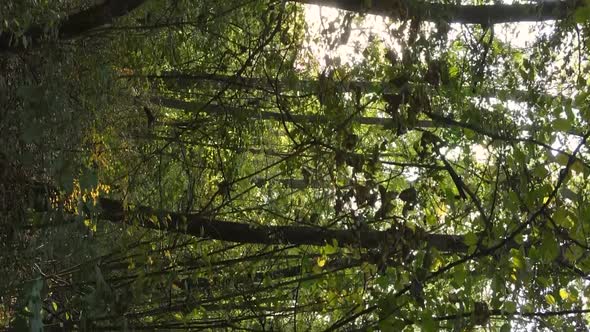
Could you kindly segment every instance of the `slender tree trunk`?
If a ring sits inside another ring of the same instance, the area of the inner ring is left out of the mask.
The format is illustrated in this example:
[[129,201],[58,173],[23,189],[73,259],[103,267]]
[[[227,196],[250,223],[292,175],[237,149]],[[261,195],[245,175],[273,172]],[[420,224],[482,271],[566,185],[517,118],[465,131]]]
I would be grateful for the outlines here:
[[[99,4],[91,7],[87,9],[71,15],[64,19],[59,25],[57,32],[59,39],[70,39],[81,35],[92,29],[111,23],[115,19],[119,17],[124,16],[145,2],[147,0],[107,0]],[[25,37],[34,45],[40,42],[45,35],[44,27],[40,26],[33,26],[26,31],[22,37],[6,33],[0,35],[0,51],[16,51],[22,48],[22,44],[18,38]]]
[[[216,114],[221,115],[226,114],[236,116],[241,116],[254,119],[270,120],[297,123],[325,123],[328,121],[325,115],[313,115],[285,114],[276,112],[241,109],[216,105],[205,105],[194,102],[188,102],[176,99],[161,97],[163,98],[153,98],[151,102],[165,107],[184,110],[191,113],[197,113],[201,112],[214,115]],[[394,123],[392,118],[373,117],[356,117],[350,120],[356,123],[368,125],[377,125],[385,127],[393,127]],[[434,127],[433,121],[424,120],[418,120],[414,126],[424,128]],[[186,123],[178,123],[178,125],[189,125]]]
[[[171,91],[180,91],[197,87],[208,86],[216,89],[227,87],[238,90],[256,90],[274,94],[276,88],[281,92],[295,91],[303,93],[317,93],[320,88],[320,80],[302,79],[292,82],[288,82],[284,79],[276,81],[257,77],[235,77],[231,75],[214,74],[203,72],[182,72],[168,71],[158,75],[122,75],[121,78],[130,78],[147,79],[151,82],[157,84],[163,82]],[[552,100],[558,97],[566,100],[570,99],[562,95],[553,95],[538,91],[516,90],[494,90],[492,91],[481,91],[480,96],[484,98],[497,98],[501,100],[511,100],[519,102],[527,102],[532,99],[542,98],[548,100]],[[374,93],[381,94],[398,92],[399,88],[392,83],[377,81],[367,81],[353,80],[355,81],[334,82],[336,86],[341,86],[350,91],[359,90],[363,93]],[[473,87],[469,86],[464,88],[466,93],[470,93]]]
[[337,8],[350,11],[387,16],[398,19],[417,18],[428,21],[445,21],[450,23],[485,24],[532,21],[556,20],[565,18],[576,7],[582,3],[579,1],[544,1],[534,5],[530,4],[516,4],[508,5],[504,4],[484,5],[458,5],[422,2],[415,0],[374,0],[370,1],[362,0],[294,0],[297,2]]
[[[220,88],[226,86],[235,89],[249,89],[269,92],[275,94],[275,88],[281,91],[290,91],[317,92],[320,87],[320,81],[302,79],[292,82],[288,82],[284,80],[273,81],[265,78],[245,77],[236,77],[229,75],[225,75],[194,72],[196,73],[190,73],[172,72],[165,72],[160,75],[123,75],[122,78],[146,78],[152,82],[164,82],[171,90],[193,88],[207,83],[216,88]],[[350,89],[358,89],[365,92],[384,93],[396,91],[397,89],[394,85],[386,82],[356,81],[351,81],[347,82],[334,82],[340,84]]]
[[99,202],[101,210],[100,218],[106,220],[114,222],[127,222],[133,224],[133,220],[137,217],[142,227],[188,234],[194,236],[239,243],[270,244],[288,244],[322,246],[333,243],[335,239],[339,246],[351,246],[384,250],[393,249],[402,242],[413,249],[421,247],[426,242],[431,246],[443,252],[463,253],[467,250],[462,236],[435,234],[429,234],[419,229],[415,231],[406,228],[392,229],[387,231],[326,229],[318,227],[290,226],[268,226],[217,220],[195,214],[181,214],[154,210],[148,207],[139,207],[132,211],[127,211],[119,201],[100,197]]

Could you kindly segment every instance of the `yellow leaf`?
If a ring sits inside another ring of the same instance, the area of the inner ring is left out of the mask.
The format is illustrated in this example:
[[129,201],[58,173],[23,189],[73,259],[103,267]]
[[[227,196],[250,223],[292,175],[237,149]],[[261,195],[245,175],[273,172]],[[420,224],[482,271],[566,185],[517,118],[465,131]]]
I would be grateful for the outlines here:
[[149,220],[153,223],[151,224],[158,225],[158,220],[157,216],[153,215],[151,215],[150,217],[149,215]]
[[435,205],[435,212],[437,216],[437,217],[441,218],[445,216],[446,216],[447,212],[447,208],[446,204]]
[[566,289],[562,288],[561,288],[559,292],[559,294],[562,300],[564,300],[568,299],[569,295],[568,291]]
[[513,267],[520,268],[518,269],[523,269],[525,267],[524,263],[521,259],[521,258],[517,256],[513,256],[511,260]]
[[326,257],[321,256],[323,257],[318,257],[317,260],[317,265],[320,267],[324,267],[326,263]]
[[437,270],[442,266],[443,266],[445,262],[441,257],[436,257],[431,268],[432,271],[436,271]]
[[556,300],[555,300],[554,296],[550,295],[552,294],[548,294],[546,295],[545,296],[546,302],[551,305],[555,305],[556,304]]

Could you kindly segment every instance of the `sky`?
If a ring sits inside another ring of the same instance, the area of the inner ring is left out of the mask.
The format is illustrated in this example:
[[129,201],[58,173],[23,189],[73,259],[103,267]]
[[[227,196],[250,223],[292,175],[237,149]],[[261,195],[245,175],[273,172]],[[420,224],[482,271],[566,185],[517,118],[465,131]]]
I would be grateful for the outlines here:
[[[347,43],[336,47],[334,54],[339,56],[343,63],[347,63],[351,64],[361,59],[362,55],[355,52],[355,47],[359,47],[362,49],[366,47],[370,34],[379,37],[389,47],[400,48],[394,37],[392,37],[389,29],[392,25],[386,18],[379,16],[367,14],[361,25],[353,24],[352,31]],[[325,44],[313,42],[316,39],[321,40],[321,32],[329,29],[330,25],[338,16],[340,10],[326,7],[322,7],[315,5],[305,5],[305,18],[309,28],[308,33],[309,42],[306,45],[317,58],[321,65],[325,65],[324,58],[328,50]],[[495,38],[510,44],[516,48],[525,48],[531,45],[540,34],[552,32],[552,21],[550,21],[542,25],[532,22],[528,22],[513,24],[497,24],[494,26],[495,32]],[[455,36],[462,31],[461,25],[457,24],[453,24],[451,34]]]

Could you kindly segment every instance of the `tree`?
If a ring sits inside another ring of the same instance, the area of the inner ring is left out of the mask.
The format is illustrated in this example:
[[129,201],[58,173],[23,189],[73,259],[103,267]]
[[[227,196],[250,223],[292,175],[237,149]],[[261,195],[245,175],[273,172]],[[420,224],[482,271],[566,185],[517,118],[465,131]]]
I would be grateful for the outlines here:
[[434,2],[412,1],[375,1],[367,2],[360,0],[303,0],[298,2],[337,8],[350,11],[389,16],[393,18],[406,19],[415,18],[430,21],[442,21],[471,24],[493,24],[497,23],[551,20],[566,18],[576,8],[582,4],[578,2],[539,2],[535,5],[531,4],[485,4],[481,5],[443,4]]
[[[127,14],[146,1],[144,0],[131,0],[117,1],[107,0],[89,8],[73,14],[69,15],[64,19],[58,22],[57,33],[57,37],[61,39],[70,39],[81,35],[91,30],[112,22],[112,20]],[[8,51],[17,49],[28,44],[38,44],[46,35],[46,28],[41,26],[32,26],[25,31],[20,35],[13,33],[5,33],[0,36],[0,51]],[[27,44],[21,45],[21,38]]]
[[[300,2],[234,1],[106,1],[86,9],[51,8],[61,16],[53,32],[31,7],[15,20],[33,26],[2,34],[2,63],[7,75],[0,81],[4,137],[0,157],[3,273],[14,277],[1,281],[0,321],[13,329],[63,328],[69,330],[174,329],[317,330],[463,330],[582,329],[589,323],[585,281],[589,272],[587,219],[588,175],[588,39],[587,6],[576,3],[554,2],[538,5],[405,3],[344,1],[313,1],[349,11],[338,13],[315,34]],[[528,48],[520,48],[494,23],[550,20],[551,31],[538,34]],[[361,38],[366,14],[384,14],[388,33]],[[338,48],[357,42],[354,60],[347,61]],[[16,47],[9,41],[23,35],[34,43]],[[325,45],[324,59],[312,50]]]

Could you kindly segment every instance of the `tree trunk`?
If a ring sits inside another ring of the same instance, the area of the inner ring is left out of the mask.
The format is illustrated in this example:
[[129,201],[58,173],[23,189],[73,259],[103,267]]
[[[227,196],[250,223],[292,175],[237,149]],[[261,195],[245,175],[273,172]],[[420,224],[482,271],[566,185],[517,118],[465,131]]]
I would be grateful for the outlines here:
[[[194,102],[189,102],[176,99],[162,97],[160,98],[153,98],[152,102],[161,106],[170,108],[183,110],[192,113],[198,113],[200,112],[213,115],[222,115],[226,114],[236,116],[242,116],[247,118],[287,122],[304,124],[305,123],[327,123],[328,119],[323,115],[314,115],[286,114],[275,112],[254,110],[244,109],[240,109],[216,105],[206,105]],[[394,119],[390,118],[374,117],[354,117],[349,121],[366,125],[376,125],[386,127],[394,127]],[[425,120],[416,120],[415,127],[427,128],[434,127],[433,121]],[[186,125],[186,123],[178,123],[178,125]]]
[[291,226],[267,226],[217,220],[196,214],[181,214],[154,210],[148,207],[139,207],[132,211],[126,211],[120,201],[100,197],[99,202],[101,210],[100,218],[113,222],[123,222],[133,224],[133,219],[137,216],[142,227],[160,230],[183,233],[199,237],[238,243],[271,244],[279,245],[284,244],[323,246],[336,240],[339,246],[351,246],[369,249],[394,249],[402,243],[412,249],[417,249],[426,243],[442,252],[464,253],[467,249],[462,236],[435,234],[429,234],[419,229],[415,231],[402,227],[385,231],[365,230],[348,230],[328,229],[317,227]]
[[297,2],[337,8],[349,11],[387,16],[397,19],[404,19],[417,18],[428,21],[445,21],[451,23],[478,24],[486,24],[516,22],[554,20],[566,18],[569,13],[579,5],[581,1],[551,1],[541,2],[537,5],[523,4],[516,4],[508,5],[504,4],[484,5],[457,5],[422,2],[414,0],[374,0],[370,1],[362,0],[294,0]]
[[[180,91],[193,88],[207,86],[217,89],[228,87],[232,89],[243,90],[256,90],[276,94],[275,89],[282,93],[296,91],[305,93],[316,92],[320,90],[320,80],[300,79],[290,83],[285,79],[275,81],[263,78],[253,77],[237,77],[230,75],[214,74],[203,72],[184,72],[166,71],[159,75],[121,75],[120,78],[139,79],[144,78],[155,84],[162,82],[169,89],[173,91]],[[480,91],[481,98],[496,98],[502,100],[511,100],[525,103],[532,99],[552,100],[556,98],[561,98],[566,102],[571,102],[568,97],[558,94],[554,95],[539,91],[517,90],[496,90]],[[380,95],[387,93],[395,93],[400,89],[394,84],[389,82],[353,80],[355,81],[334,81],[334,85],[350,91],[358,90],[362,93],[375,93]],[[467,94],[471,93],[472,87],[468,86],[463,88]]]
[[[147,0],[107,0],[102,3],[91,7],[87,9],[71,15],[64,19],[59,25],[57,32],[59,39],[70,39],[82,35],[90,30],[110,23],[115,19],[127,14],[145,2]],[[33,26],[26,31],[22,37],[8,33],[0,34],[0,51],[17,51],[23,48],[19,38],[26,37],[33,45],[39,43],[45,35],[44,27],[40,26]]]

